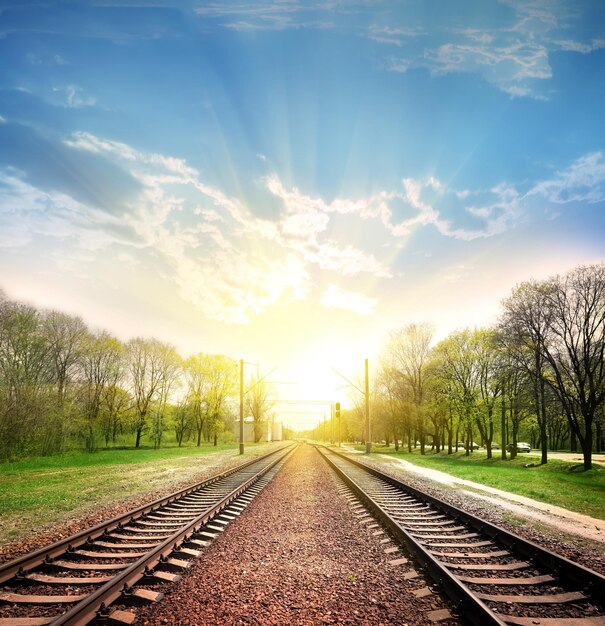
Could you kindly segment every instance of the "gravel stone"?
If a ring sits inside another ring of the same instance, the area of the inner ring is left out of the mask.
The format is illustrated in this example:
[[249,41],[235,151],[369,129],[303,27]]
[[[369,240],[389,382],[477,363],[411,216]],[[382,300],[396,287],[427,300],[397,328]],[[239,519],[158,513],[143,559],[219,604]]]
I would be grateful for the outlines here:
[[[286,625],[344,624],[417,626],[434,623],[427,614],[448,607],[439,596],[431,592],[419,599],[417,592],[427,587],[427,580],[421,575],[406,578],[413,570],[410,565],[389,565],[393,558],[385,553],[379,537],[353,514],[353,507],[359,504],[342,485],[316,451],[304,444],[294,454],[274,479],[249,506],[204,552],[180,582],[165,587],[165,598],[158,604],[144,608],[138,614],[137,624],[151,626],[158,624],[191,625],[241,625],[245,624]],[[454,619],[441,623],[456,624]]]

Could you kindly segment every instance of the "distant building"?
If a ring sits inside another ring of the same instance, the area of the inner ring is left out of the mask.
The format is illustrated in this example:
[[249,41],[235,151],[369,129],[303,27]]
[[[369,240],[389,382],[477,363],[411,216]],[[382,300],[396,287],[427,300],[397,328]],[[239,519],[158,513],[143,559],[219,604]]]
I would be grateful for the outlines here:
[[[283,441],[283,423],[275,421],[267,421],[262,423],[261,428],[261,436],[260,441],[264,442]],[[246,417],[244,420],[244,443],[254,442],[254,423],[252,417]],[[240,429],[239,419],[235,419],[235,437],[238,441]]]

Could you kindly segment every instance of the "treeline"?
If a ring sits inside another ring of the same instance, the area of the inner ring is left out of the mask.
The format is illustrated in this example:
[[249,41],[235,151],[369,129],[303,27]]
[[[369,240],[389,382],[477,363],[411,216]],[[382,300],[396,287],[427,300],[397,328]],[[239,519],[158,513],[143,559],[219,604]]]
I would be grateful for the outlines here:
[[[505,457],[507,444],[511,444],[514,457],[520,430],[531,435],[533,446],[541,450],[542,462],[546,464],[549,450],[565,448],[582,451],[585,469],[591,469],[592,453],[605,449],[605,264],[577,267],[566,275],[519,284],[502,303],[499,321],[493,328],[459,330],[433,346],[432,328],[425,324],[411,324],[392,333],[373,376],[372,407],[373,439],[413,448],[454,451],[462,440],[468,454],[474,440],[487,447],[487,456],[492,457],[492,446],[496,441]],[[362,399],[357,410],[343,420],[344,436],[364,440]]]
[[[0,292],[0,460],[6,460],[29,455],[50,455],[76,447],[92,451],[101,446],[110,446],[127,438],[138,448],[145,439],[155,447],[161,446],[168,432],[180,446],[191,438],[199,445],[204,441],[216,444],[221,433],[232,427],[239,400],[239,370],[237,361],[222,355],[200,354],[183,359],[171,345],[152,339],[136,338],[123,343],[105,331],[95,332],[88,328],[81,318],[54,311],[45,311],[26,304],[9,300]],[[249,411],[255,421],[255,432],[260,433],[259,425],[268,415],[271,403],[261,383],[248,395]]]

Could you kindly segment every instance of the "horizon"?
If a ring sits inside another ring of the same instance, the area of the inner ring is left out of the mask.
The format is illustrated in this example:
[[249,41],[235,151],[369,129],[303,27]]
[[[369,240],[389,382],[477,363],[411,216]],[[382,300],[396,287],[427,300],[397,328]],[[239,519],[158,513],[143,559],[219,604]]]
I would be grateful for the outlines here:
[[605,259],[605,80],[605,14],[598,0],[450,2],[445,5],[426,0],[394,6],[388,0],[220,2],[134,2],[127,4],[6,2],[0,12],[0,286],[9,298],[81,316],[90,327],[105,329],[124,341],[135,336],[155,337],[175,346],[181,354],[220,353],[260,364],[262,373],[276,366],[278,379],[301,384],[284,392],[315,398],[338,392],[331,366],[357,382],[365,357],[375,361],[389,331],[419,321],[434,325],[436,340],[459,328],[495,324],[501,302],[520,281],[541,279]]

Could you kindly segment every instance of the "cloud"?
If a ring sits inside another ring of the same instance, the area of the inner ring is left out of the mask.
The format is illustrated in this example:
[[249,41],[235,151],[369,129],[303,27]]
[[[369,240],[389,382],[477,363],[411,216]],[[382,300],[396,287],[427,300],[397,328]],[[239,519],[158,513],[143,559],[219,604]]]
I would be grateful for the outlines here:
[[330,16],[335,12],[342,11],[337,3],[325,2],[298,2],[294,0],[283,2],[269,2],[263,1],[253,2],[238,1],[234,2],[208,3],[195,9],[197,15],[206,21],[216,21],[223,27],[239,31],[269,30],[277,31],[308,28],[319,29],[332,28],[335,24],[329,19],[321,18],[317,16]]
[[86,96],[81,88],[75,85],[71,84],[64,87],[54,87],[52,91],[64,94],[65,99],[64,104],[67,108],[80,108],[88,106],[93,106],[97,103],[96,98],[90,96]]
[[381,277],[390,277],[390,270],[372,254],[363,251],[350,244],[343,245],[326,235],[333,215],[354,215],[364,219],[375,214],[371,209],[374,199],[356,201],[338,198],[327,204],[321,197],[313,197],[302,193],[295,187],[290,190],[286,189],[277,175],[273,174],[265,179],[266,188],[276,197],[282,201],[284,210],[271,236],[283,246],[296,251],[309,263],[316,265],[321,269],[333,271],[349,277],[365,272]]
[[334,284],[332,284],[327,287],[322,296],[321,301],[322,306],[329,308],[339,308],[349,310],[360,315],[365,316],[373,314],[377,303],[377,299],[371,298],[360,292],[347,291]]
[[25,55],[25,59],[28,64],[35,66],[43,65],[47,66],[54,65],[60,66],[69,64],[67,60],[65,59],[59,54],[40,56],[32,52],[30,52]]
[[580,202],[597,203],[605,200],[605,154],[602,150],[581,156],[566,169],[556,172],[553,178],[537,184],[528,192],[527,196],[540,195],[555,204],[564,204],[572,202]]
[[418,28],[402,27],[380,26],[374,24],[369,26],[369,38],[377,42],[385,44],[391,44],[401,48],[410,38],[416,38],[426,33],[422,29]]
[[[465,241],[496,236],[516,226],[535,210],[537,197],[560,205],[574,201],[597,202],[605,199],[605,157],[601,151],[583,156],[548,179],[536,183],[525,192],[505,182],[488,189],[454,189],[435,177],[402,179],[399,189],[380,191],[368,197],[324,199],[285,185],[275,172],[263,180],[264,190],[278,205],[273,219],[260,218],[251,206],[204,181],[200,173],[183,159],[139,150],[130,145],[78,131],[55,146],[48,139],[41,153],[51,155],[59,171],[81,161],[98,173],[103,185],[110,179],[123,184],[119,209],[109,210],[113,204],[99,192],[83,193],[89,185],[77,175],[58,184],[59,176],[42,176],[43,162],[21,158],[18,166],[0,168],[0,246],[26,247],[55,242],[56,262],[80,275],[93,270],[99,259],[135,259],[128,271],[158,274],[174,287],[179,297],[195,305],[207,318],[243,325],[264,311],[287,303],[303,301],[316,294],[318,284],[329,284],[319,297],[323,306],[345,308],[367,316],[375,310],[379,301],[356,291],[347,291],[338,286],[341,279],[369,276],[378,282],[391,280],[392,254],[417,230],[431,227],[444,237]],[[13,124],[0,127],[14,157],[20,140]],[[22,138],[30,149],[37,150],[35,137]]]
[[389,27],[369,25],[367,36],[378,43],[402,50],[397,54],[387,53],[384,66],[387,70],[403,73],[415,68],[426,69],[436,76],[454,73],[468,73],[477,75],[513,97],[529,97],[543,99],[547,96],[543,86],[552,78],[550,54],[561,51],[586,54],[604,47],[603,39],[587,39],[580,26],[581,9],[574,10],[570,3],[515,0],[499,0],[512,10],[508,23],[503,19],[497,26],[486,21],[484,26],[480,25],[480,16],[467,16],[469,25],[474,18],[476,23],[465,28],[452,27],[447,23],[440,24],[438,17],[426,33],[407,16],[405,23],[402,16],[392,15]]

